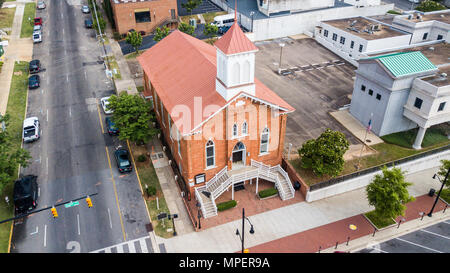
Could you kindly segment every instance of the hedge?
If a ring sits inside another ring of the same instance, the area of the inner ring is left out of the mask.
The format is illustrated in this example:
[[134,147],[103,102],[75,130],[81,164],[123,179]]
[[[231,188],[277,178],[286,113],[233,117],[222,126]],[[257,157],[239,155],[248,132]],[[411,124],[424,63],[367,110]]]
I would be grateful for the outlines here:
[[217,207],[218,211],[223,211],[234,207],[238,204],[237,203],[235,200],[229,200],[231,201],[224,202],[217,204]]
[[278,193],[278,190],[275,188],[268,188],[270,189],[266,189],[258,192],[258,194],[260,198],[264,198],[267,197],[272,196]]

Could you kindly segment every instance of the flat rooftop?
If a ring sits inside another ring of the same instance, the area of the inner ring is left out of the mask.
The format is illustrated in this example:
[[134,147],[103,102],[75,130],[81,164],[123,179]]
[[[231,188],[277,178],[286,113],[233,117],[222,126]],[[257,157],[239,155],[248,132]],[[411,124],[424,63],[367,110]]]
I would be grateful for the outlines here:
[[[445,11],[441,13],[437,13],[427,14],[422,15],[422,21],[431,21],[433,20],[442,22],[448,24],[450,24],[450,13]],[[421,19],[417,19],[417,16],[413,16],[413,18],[409,20],[407,16],[402,18],[409,21],[417,22],[421,22]]]
[[450,64],[450,58],[449,60],[450,52],[450,44],[443,42],[438,43],[424,46],[419,46],[398,50],[387,52],[370,55],[368,57],[373,57],[378,55],[382,55],[400,52],[421,51],[423,55],[425,55],[434,65],[438,66],[448,64]]
[[[449,75],[450,71],[450,65],[448,66],[447,66],[439,68],[439,72],[434,75],[421,78],[421,80],[425,81],[435,86],[440,87],[450,85],[450,79],[448,75]],[[448,76],[443,76],[442,74],[444,73]]]
[[[327,24],[367,40],[372,40],[405,35],[409,34],[398,30],[394,29],[389,26],[377,23],[378,22],[361,17],[352,17],[354,18],[339,19],[335,20],[323,21],[322,23]],[[378,29],[370,33],[366,31],[370,30],[372,25],[378,25]]]

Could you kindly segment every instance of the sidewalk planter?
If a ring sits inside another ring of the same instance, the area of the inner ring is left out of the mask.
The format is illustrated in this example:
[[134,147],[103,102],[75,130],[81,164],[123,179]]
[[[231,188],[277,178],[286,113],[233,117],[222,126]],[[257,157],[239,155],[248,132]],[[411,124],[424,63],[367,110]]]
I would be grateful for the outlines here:
[[364,213],[363,216],[377,231],[379,231],[387,229],[397,225],[397,222],[393,219],[391,217],[391,219],[393,222],[393,224],[378,228],[370,219],[368,219],[370,218],[365,215],[373,212],[373,211],[365,213]]
[[261,200],[263,200],[271,198],[278,196],[278,190],[275,188],[270,188],[258,192],[258,198]]
[[235,207],[237,204],[238,203],[234,200],[229,200],[231,201],[224,202],[217,204],[217,209],[218,211],[222,211]]

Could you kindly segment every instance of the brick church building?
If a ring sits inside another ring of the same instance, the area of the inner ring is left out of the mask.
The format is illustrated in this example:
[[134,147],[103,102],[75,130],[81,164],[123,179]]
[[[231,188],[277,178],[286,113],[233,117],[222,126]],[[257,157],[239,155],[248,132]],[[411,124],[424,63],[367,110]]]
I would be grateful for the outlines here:
[[280,166],[282,160],[287,114],[294,111],[292,107],[267,87],[255,78],[255,55],[258,49],[245,35],[236,22],[225,35],[215,42],[214,46],[197,39],[178,30],[174,31],[140,56],[138,60],[144,70],[144,96],[153,98],[153,103],[160,128],[189,191],[199,201],[204,218],[218,215],[215,201],[224,191],[231,190],[234,199],[234,187],[250,181],[255,181],[257,191],[259,178],[274,183],[282,200],[294,198],[294,190],[287,174]]

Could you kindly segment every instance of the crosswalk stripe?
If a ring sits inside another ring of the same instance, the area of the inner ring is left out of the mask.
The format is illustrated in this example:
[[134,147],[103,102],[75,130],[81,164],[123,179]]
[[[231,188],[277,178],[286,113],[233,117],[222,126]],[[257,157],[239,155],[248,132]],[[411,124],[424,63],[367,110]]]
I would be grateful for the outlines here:
[[117,253],[123,253],[123,245],[121,244],[122,245],[117,245]]
[[141,248],[141,253],[149,253],[147,248],[145,240],[139,240],[139,241]]
[[136,253],[136,250],[134,245],[134,241],[130,241],[132,242],[128,242],[129,252],[130,253]]

